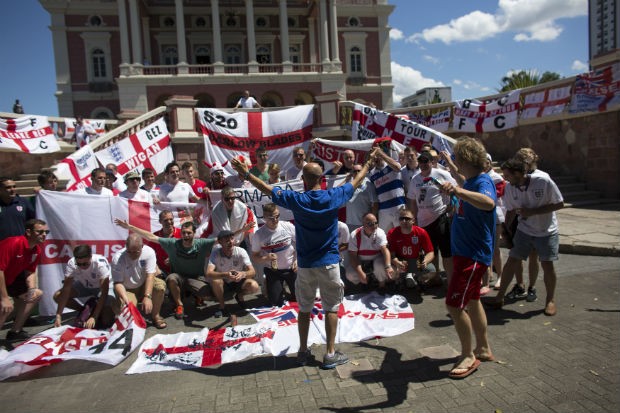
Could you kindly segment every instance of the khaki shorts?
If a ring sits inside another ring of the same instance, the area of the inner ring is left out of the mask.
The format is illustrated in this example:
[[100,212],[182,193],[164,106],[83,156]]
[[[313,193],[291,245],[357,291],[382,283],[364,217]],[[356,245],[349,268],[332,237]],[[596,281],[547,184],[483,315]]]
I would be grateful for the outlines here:
[[297,277],[295,285],[296,297],[298,301],[300,312],[308,313],[312,310],[315,300],[317,286],[320,290],[321,300],[324,312],[337,312],[342,301],[344,289],[343,283],[340,277],[340,268],[338,263],[322,267],[306,268],[298,268]]
[[[126,293],[128,300],[138,307],[138,300],[143,301],[146,281],[139,287],[131,289],[126,289]],[[156,292],[158,293],[165,294],[166,284],[162,279],[155,277],[153,285],[152,294],[153,296]],[[121,306],[120,300],[117,296],[113,305],[113,309],[115,314],[119,314]]]
[[166,284],[172,281],[178,284],[182,292],[187,291],[193,295],[204,298],[209,298],[213,297],[212,291],[210,286],[202,276],[197,279],[191,278],[186,278],[176,273],[170,273],[166,279]]

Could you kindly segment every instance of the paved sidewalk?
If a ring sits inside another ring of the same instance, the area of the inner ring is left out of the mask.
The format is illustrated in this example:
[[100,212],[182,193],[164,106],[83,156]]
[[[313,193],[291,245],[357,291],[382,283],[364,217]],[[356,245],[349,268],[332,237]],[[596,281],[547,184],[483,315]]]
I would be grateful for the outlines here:
[[620,204],[614,204],[602,205],[596,208],[565,208],[557,212],[560,231],[560,253],[588,255],[611,256],[620,256]]
[[[116,411],[153,412],[306,412],[324,411],[345,412],[364,411],[387,412],[491,412],[499,409],[503,412],[616,412],[620,410],[620,261],[618,257],[562,254],[556,266],[559,279],[557,289],[558,314],[554,317],[544,317],[544,286],[541,279],[538,287],[540,299],[532,304],[522,301],[507,304],[501,311],[488,312],[490,341],[498,362],[482,364],[478,371],[465,380],[450,380],[447,375],[459,348],[457,336],[445,309],[443,292],[439,289],[422,296],[412,292],[406,295],[414,310],[416,318],[416,329],[400,336],[338,346],[351,357],[351,363],[335,371],[321,371],[316,364],[297,368],[293,357],[261,357],[213,368],[126,376],[126,372],[135,359],[135,354],[116,367],[91,362],[67,361],[0,383],[0,403],[4,411],[27,412],[112,412]],[[560,211],[561,241],[563,245],[586,234],[617,234],[601,248],[609,254],[617,250],[618,212],[567,210]],[[211,308],[190,312],[191,321],[186,324],[169,316],[167,334],[215,326]],[[240,312],[239,324],[252,324],[254,319]],[[311,348],[318,361],[323,356],[323,347]],[[147,337],[161,332],[149,327]],[[579,247],[586,253],[587,237]],[[587,223],[593,215],[600,219]],[[569,234],[563,227],[572,228]]]

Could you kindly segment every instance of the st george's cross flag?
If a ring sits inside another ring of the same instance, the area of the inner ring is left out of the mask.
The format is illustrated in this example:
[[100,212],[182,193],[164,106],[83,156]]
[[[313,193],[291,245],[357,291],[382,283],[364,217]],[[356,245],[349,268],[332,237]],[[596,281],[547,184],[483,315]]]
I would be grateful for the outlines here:
[[99,166],[99,165],[91,146],[88,143],[66,158],[62,160],[57,164],[55,172],[58,178],[62,180],[67,180],[66,191],[71,192],[83,189],[91,185],[91,171]]
[[[89,125],[98,135],[102,135],[106,132],[105,127],[106,123],[105,119],[83,119],[84,125]],[[77,122],[76,118],[64,118],[65,128],[65,139],[70,140],[74,135]]]
[[542,91],[526,94],[524,95],[523,108],[520,117],[523,119],[538,118],[563,113],[571,98],[571,85],[547,89]]
[[476,132],[478,133],[504,130],[517,127],[518,116],[520,104],[520,90],[514,90],[498,98],[487,101],[481,101],[476,99],[456,100],[454,109],[453,124],[452,128],[457,131],[464,132]]
[[351,133],[353,141],[372,140],[383,137],[388,137],[405,146],[413,147],[419,151],[422,145],[426,143],[431,143],[434,148],[439,151],[445,150],[452,154],[452,147],[455,142],[455,140],[439,131],[401,116],[393,114],[363,105],[355,103],[351,125]]
[[146,328],[146,324],[138,309],[130,303],[122,309],[113,326],[106,331],[73,327],[68,325],[49,329],[37,334],[11,351],[0,350],[0,380],[4,380],[36,369],[66,360],[76,359],[100,362],[112,365],[117,365],[133,352],[144,340]]
[[[279,164],[284,172],[294,165],[290,150],[296,146],[301,146],[307,149],[311,136],[313,121],[313,111],[314,105],[301,105],[295,107],[279,110],[264,112],[241,112],[229,113],[210,108],[206,109],[200,108],[195,109],[204,138],[205,150],[205,163],[210,165],[216,162],[221,162],[240,156],[250,159],[252,164],[256,163],[255,152],[260,147],[266,149],[269,155],[268,162]],[[228,162],[224,167],[229,174],[237,175]]]
[[162,172],[167,164],[174,160],[173,155],[170,136],[163,118],[160,118],[137,132],[101,150],[94,152],[98,160],[103,166],[109,163],[117,164],[118,173],[123,175],[131,171],[141,172],[144,168],[149,167],[155,170],[157,174]]
[[48,121],[48,118],[44,116],[25,116],[14,119],[6,119],[0,120],[0,148],[11,149],[27,153],[36,154],[50,153],[59,151],[60,147],[53,131]]

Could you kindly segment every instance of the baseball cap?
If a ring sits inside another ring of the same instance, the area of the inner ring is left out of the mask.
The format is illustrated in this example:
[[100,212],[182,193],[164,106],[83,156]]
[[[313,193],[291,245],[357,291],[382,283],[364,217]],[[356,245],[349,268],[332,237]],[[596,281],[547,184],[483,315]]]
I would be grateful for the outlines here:
[[126,182],[131,179],[141,179],[141,177],[139,173],[135,171],[132,171],[124,175],[124,181]]
[[229,230],[222,230],[218,233],[217,238],[219,240],[230,236],[234,236],[234,232],[233,232]]

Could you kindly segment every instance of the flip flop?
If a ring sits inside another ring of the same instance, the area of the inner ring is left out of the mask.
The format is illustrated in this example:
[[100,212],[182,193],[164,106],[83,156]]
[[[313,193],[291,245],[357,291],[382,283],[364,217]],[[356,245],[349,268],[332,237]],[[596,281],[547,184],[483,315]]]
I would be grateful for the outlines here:
[[[473,363],[473,364],[469,366],[466,370],[460,373],[453,373],[453,371],[450,372],[448,376],[452,379],[463,379],[467,377],[473,373],[475,371],[476,371],[480,364],[480,360],[476,359]],[[457,368],[453,369],[454,370]]]
[[153,319],[152,322],[153,326],[154,326],[158,329],[164,329],[168,326],[167,325],[166,321],[162,318],[156,318],[158,319]]
[[493,355],[485,356],[487,355],[476,354],[476,358],[481,362],[493,362],[496,360],[494,356]]

